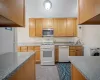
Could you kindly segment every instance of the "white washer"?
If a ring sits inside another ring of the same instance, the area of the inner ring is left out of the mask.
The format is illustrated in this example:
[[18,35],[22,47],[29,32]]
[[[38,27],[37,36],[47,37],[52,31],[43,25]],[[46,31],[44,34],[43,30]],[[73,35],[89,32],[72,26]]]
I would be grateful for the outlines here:
[[91,48],[90,51],[90,56],[100,56],[100,48]]

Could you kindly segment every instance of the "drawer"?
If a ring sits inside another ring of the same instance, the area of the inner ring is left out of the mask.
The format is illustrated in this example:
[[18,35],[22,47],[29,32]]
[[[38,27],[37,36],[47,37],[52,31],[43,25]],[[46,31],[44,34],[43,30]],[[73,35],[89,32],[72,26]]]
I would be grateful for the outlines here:
[[36,46],[35,49],[35,51],[40,51],[40,46]]
[[30,51],[34,51],[34,48],[36,48],[32,46],[28,46],[28,53]]
[[68,50],[71,52],[76,52],[76,50]]
[[27,46],[21,46],[21,52],[27,52],[28,50],[27,51]]
[[73,46],[70,46],[69,49],[71,50],[75,50],[77,48]]
[[81,46],[77,46],[76,49],[83,49],[83,47]]

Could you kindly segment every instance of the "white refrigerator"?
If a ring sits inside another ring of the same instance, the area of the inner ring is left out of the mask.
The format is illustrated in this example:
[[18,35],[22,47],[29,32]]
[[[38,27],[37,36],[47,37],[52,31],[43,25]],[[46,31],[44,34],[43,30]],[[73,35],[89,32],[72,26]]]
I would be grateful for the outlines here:
[[16,30],[18,29],[14,28],[0,28],[0,54],[3,54],[9,52],[16,52],[17,50],[17,31]]

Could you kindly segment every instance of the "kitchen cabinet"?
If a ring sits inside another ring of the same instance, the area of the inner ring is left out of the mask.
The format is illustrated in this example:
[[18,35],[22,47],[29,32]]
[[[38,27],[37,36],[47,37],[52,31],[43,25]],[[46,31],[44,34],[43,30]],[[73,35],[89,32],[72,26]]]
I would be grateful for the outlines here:
[[100,0],[78,0],[79,12],[78,20],[79,18],[78,22],[79,20],[79,24],[100,24]]
[[53,18],[43,18],[43,28],[53,28]]
[[36,56],[36,63],[40,63],[40,46],[35,46]]
[[27,46],[21,46],[20,51],[23,52],[27,52]]
[[71,64],[71,80],[87,80],[85,78],[78,70],[75,66]]
[[66,18],[59,18],[57,19],[58,18],[54,19],[54,36],[58,37],[62,37],[66,36],[66,27],[67,29],[66,24]]
[[42,19],[35,19],[36,23],[35,27],[36,29],[35,28],[36,32],[36,35],[34,36],[38,37],[42,37],[42,28],[43,26]]
[[16,70],[16,72],[12,73],[14,74],[10,76],[9,79],[6,80],[36,80],[36,75],[35,62],[35,56],[34,55],[28,59],[21,67]]
[[35,25],[35,19],[34,18],[30,18],[29,21],[29,37],[35,37],[36,31],[36,25],[35,27],[36,23]]
[[28,46],[28,50],[26,51],[31,52],[35,50],[35,47],[31,46]]
[[59,50],[58,46],[55,46],[55,62],[58,62],[59,60]]
[[73,37],[73,36],[77,36],[77,19],[75,18],[67,18],[67,25],[66,32],[66,36]]
[[0,0],[0,6],[1,4],[0,9],[0,27],[16,27],[25,26],[25,0]]
[[32,37],[42,37],[42,29],[44,28],[48,28],[46,29],[51,28],[55,29],[54,30],[54,37],[76,37],[77,35],[77,19],[75,18],[53,18],[55,19],[51,18],[50,19],[46,18],[30,18],[29,21],[29,36]]
[[69,56],[83,56],[83,47],[81,46],[70,46],[69,49]]

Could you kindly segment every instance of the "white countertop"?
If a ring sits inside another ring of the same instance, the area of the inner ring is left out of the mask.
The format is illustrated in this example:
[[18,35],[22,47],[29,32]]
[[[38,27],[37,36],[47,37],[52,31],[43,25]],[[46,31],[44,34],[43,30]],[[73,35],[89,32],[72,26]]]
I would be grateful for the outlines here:
[[21,66],[21,65],[33,55],[36,53],[34,52],[25,52],[13,53],[9,53],[11,52],[0,55],[0,80],[5,79],[3,78],[7,77],[12,73],[14,73],[12,72]]
[[87,80],[100,80],[100,57],[98,56],[99,57],[93,56],[89,56],[91,57],[69,57],[70,60],[73,65],[82,73]]

